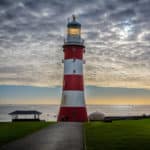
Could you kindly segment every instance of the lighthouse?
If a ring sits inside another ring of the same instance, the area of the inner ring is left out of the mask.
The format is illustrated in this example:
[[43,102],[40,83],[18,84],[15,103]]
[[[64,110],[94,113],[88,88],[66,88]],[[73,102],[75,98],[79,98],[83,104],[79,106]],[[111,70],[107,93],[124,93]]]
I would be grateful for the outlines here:
[[72,19],[72,21],[67,23],[67,38],[65,39],[63,47],[64,57],[63,64],[64,62],[64,73],[63,82],[62,95],[61,104],[57,120],[60,121],[79,122],[83,122],[88,121],[87,113],[86,108],[84,90],[84,86],[83,67],[84,62],[83,57],[83,55],[85,51],[84,41],[81,37],[81,24],[76,21],[76,18],[73,14]]

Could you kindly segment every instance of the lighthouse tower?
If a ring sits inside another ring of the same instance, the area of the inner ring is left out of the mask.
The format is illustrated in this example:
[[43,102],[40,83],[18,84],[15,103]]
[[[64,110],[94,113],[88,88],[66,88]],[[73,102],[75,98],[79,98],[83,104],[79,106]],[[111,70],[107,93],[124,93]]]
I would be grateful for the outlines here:
[[64,72],[63,87],[61,104],[57,120],[60,121],[65,121],[80,122],[84,122],[88,120],[85,102],[84,91],[84,87],[83,68],[83,62],[84,64],[83,58],[83,54],[85,51],[84,41],[81,38],[81,24],[77,22],[75,16],[73,15],[72,21],[68,22],[67,29],[67,37],[65,41],[63,46],[64,56],[64,62],[63,60],[64,66]]

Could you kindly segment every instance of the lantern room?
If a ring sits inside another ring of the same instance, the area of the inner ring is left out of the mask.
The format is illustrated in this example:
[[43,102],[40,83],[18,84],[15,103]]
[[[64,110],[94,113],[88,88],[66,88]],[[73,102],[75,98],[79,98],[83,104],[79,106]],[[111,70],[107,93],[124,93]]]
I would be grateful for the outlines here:
[[67,28],[68,26],[68,35],[77,36],[81,35],[80,34],[81,28],[81,24],[77,22],[75,17],[73,14],[73,20],[72,21],[68,23]]
[[80,43],[81,41],[81,36],[80,38],[81,30],[81,24],[76,21],[76,18],[73,14],[72,19],[72,21],[70,22],[68,22],[67,29],[67,43],[71,43],[69,42],[74,43]]

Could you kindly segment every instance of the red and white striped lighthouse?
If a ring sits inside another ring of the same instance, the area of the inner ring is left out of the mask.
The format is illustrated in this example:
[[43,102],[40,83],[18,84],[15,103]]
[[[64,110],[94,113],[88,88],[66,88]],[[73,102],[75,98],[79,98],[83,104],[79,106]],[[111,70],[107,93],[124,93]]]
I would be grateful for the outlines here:
[[60,121],[66,121],[81,122],[88,121],[87,113],[86,109],[84,93],[84,87],[83,68],[83,53],[85,52],[85,48],[83,39],[81,39],[81,24],[77,22],[75,16],[73,16],[72,22],[68,22],[67,28],[67,38],[64,43],[63,47],[64,55],[64,74],[63,87],[61,104],[58,117],[57,120]]

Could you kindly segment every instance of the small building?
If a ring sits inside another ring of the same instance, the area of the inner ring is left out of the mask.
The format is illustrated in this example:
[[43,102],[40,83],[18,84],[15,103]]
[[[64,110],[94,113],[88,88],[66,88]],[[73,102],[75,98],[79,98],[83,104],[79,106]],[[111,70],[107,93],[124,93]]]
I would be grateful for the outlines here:
[[89,121],[100,121],[104,120],[105,116],[103,113],[97,111],[92,113],[89,115]]
[[12,121],[40,121],[40,116],[42,113],[38,111],[32,110],[18,110],[14,111],[8,114],[11,115],[12,119]]

